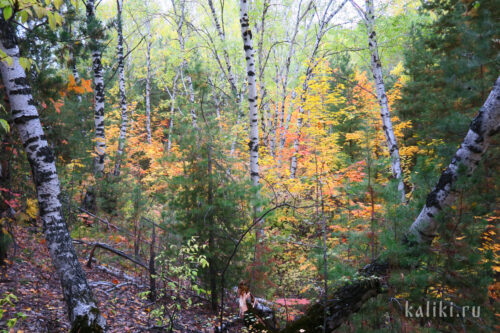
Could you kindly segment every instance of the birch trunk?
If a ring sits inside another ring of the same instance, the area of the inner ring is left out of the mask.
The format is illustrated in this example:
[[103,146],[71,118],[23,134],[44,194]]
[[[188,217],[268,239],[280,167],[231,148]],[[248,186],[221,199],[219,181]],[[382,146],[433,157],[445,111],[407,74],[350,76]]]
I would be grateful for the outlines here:
[[[106,143],[104,123],[104,88],[103,69],[101,61],[101,54],[99,42],[99,38],[96,37],[91,41],[90,46],[92,53],[92,66],[94,74],[94,116],[95,128],[96,150],[96,157],[94,161],[94,171],[96,175],[101,175],[104,171],[106,155]],[[87,0],[86,4],[87,20],[87,27],[91,33],[96,30],[95,26],[98,22],[95,16],[95,0]]]
[[500,131],[500,76],[496,81],[488,98],[470,125],[468,132],[461,145],[448,167],[442,174],[437,184],[427,198],[426,203],[419,215],[410,228],[410,237],[415,237],[416,242],[431,242],[436,235],[437,222],[435,218],[446,207],[456,200],[457,196],[453,188],[459,176],[459,170],[460,166],[465,167],[465,172],[467,176],[471,175],[478,165],[482,157],[486,151],[491,141],[492,136],[496,134]]
[[401,202],[405,203],[406,201],[405,191],[399,151],[396,138],[393,129],[386,92],[386,90],[383,78],[382,67],[379,55],[375,27],[375,17],[373,0],[366,0],[366,21],[369,47],[371,54],[371,67],[373,76],[376,86],[377,97],[381,112],[380,113],[387,144],[391,158],[391,167],[393,176],[398,180],[398,191],[401,198]]
[[[227,78],[231,88],[231,90],[235,98],[237,98],[237,94],[236,81],[235,76],[233,72],[231,63],[230,58],[224,45],[223,50],[224,61],[225,61],[227,72]],[[225,42],[225,34],[220,24],[214,7],[213,0],[208,0],[208,2],[212,15],[216,29],[218,33],[219,37],[224,44]]]
[[[252,35],[249,22],[248,5],[248,0],[240,0],[240,22],[246,61],[249,109],[249,137],[250,171],[251,181],[254,186],[258,186],[260,181],[259,168],[259,135],[258,112],[258,99],[256,83],[255,61],[254,54]],[[255,228],[256,241],[255,254],[255,260],[257,265],[260,263],[262,251],[261,242],[263,238],[262,221]],[[257,206],[253,208],[256,215],[260,212],[261,207]],[[253,281],[255,279],[256,269],[252,270]]]
[[147,33],[146,64],[147,68],[146,83],[145,99],[146,119],[147,143],[151,144],[152,137],[151,132],[151,116],[150,97],[151,89],[150,85],[151,75],[151,40],[152,38],[151,33],[151,29],[149,13],[147,10],[148,6],[148,1],[146,1],[146,11],[147,15],[146,24]]
[[122,15],[123,0],[117,0],[117,30],[118,36],[117,51],[118,61],[119,83],[120,100],[121,114],[121,119],[120,134],[117,152],[115,162],[114,175],[117,176],[120,174],[121,163],[122,157],[124,151],[127,131],[128,115],[126,96],[124,63],[123,46]]
[[25,72],[19,62],[20,55],[14,28],[0,16],[0,49],[13,59],[11,66],[4,62],[0,62],[0,69],[11,107],[12,117],[26,151],[31,166],[39,204],[40,216],[43,223],[43,228],[50,255],[61,283],[64,298],[68,309],[69,319],[72,325],[72,332],[104,332],[106,323],[98,308],[77,257],[62,211],[62,206],[59,200],[60,186],[56,170],[54,154],[49,147],[41,125]]
[[173,81],[172,92],[171,94],[169,90],[168,91],[168,87],[166,88],[169,95],[170,95],[171,103],[170,118],[168,131],[167,152],[168,153],[169,153],[172,147],[172,136],[174,123],[175,103],[177,91],[177,82],[182,68],[179,68]]
[[195,101],[194,90],[192,80],[190,75],[186,75],[186,80],[188,84],[189,94],[189,98],[191,106],[190,111],[192,123],[192,125],[194,129],[198,129],[197,121],[197,117],[194,106]]

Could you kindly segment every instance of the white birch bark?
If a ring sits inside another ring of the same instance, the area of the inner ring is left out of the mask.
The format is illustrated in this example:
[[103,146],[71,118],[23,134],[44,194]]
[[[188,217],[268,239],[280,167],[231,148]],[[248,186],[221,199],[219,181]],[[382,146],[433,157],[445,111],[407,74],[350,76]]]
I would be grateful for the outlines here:
[[192,125],[194,129],[198,129],[197,120],[197,116],[195,110],[195,98],[192,80],[190,75],[186,75],[186,80],[188,85],[189,93],[189,100],[191,105],[190,110]]
[[57,274],[60,280],[73,332],[104,332],[106,323],[101,315],[88,284],[83,270],[78,260],[62,211],[62,206],[59,200],[60,186],[55,165],[55,157],[47,142],[31,92],[31,88],[29,84],[24,70],[18,61],[20,55],[15,34],[15,29],[3,19],[2,12],[0,15],[0,49],[13,59],[10,66],[5,62],[0,62],[0,70],[10,103],[13,121],[19,133],[32,169],[33,179],[36,187],[39,206],[40,216],[43,223],[43,229],[49,252]]
[[398,180],[398,191],[401,198],[401,202],[405,203],[406,201],[405,191],[401,163],[397,141],[393,129],[383,76],[381,61],[379,55],[375,27],[375,17],[373,0],[366,0],[366,11],[365,20],[367,28],[369,49],[371,53],[371,66],[372,72],[376,86],[377,98],[380,106],[382,123],[385,136],[391,159],[391,167],[393,176]]
[[290,178],[295,178],[296,176],[300,143],[300,139],[302,134],[302,129],[304,118],[304,104],[306,100],[306,95],[309,88],[308,82],[311,77],[314,67],[313,63],[315,60],[317,52],[319,49],[321,41],[327,29],[328,24],[335,15],[343,8],[347,1],[348,0],[343,0],[339,6],[328,16],[327,15],[328,11],[333,3],[333,0],[330,0],[327,5],[322,16],[316,37],[316,39],[306,70],[306,75],[302,87],[299,109],[299,115],[297,121],[296,137],[294,141],[293,152],[290,165]]
[[119,141],[115,161],[114,176],[119,176],[120,172],[122,156],[124,151],[127,132],[128,115],[126,95],[124,62],[123,45],[122,16],[123,0],[117,0],[117,31],[118,35],[117,52],[118,62],[119,84],[120,105],[121,111],[121,121]]
[[[183,59],[181,65],[181,73],[187,66],[187,62],[184,55],[185,49],[185,38],[183,34],[183,29],[185,18],[185,0],[180,0],[180,13],[178,13],[176,5],[175,0],[171,0],[175,16],[176,14],[177,32],[180,49]],[[195,100],[194,95],[194,91],[191,76],[187,73],[186,78],[188,86],[189,91],[190,109],[191,119],[193,128],[196,130],[198,129],[197,121],[197,117],[194,106],[194,102]],[[183,77],[182,72],[181,75]]]
[[[101,59],[101,52],[98,38],[96,38],[90,42],[92,54],[92,65],[94,76],[93,82],[94,84],[94,115],[95,129],[96,151],[96,157],[94,161],[94,171],[96,175],[101,175],[104,171],[106,155],[106,143],[104,123],[104,86],[103,69]],[[91,31],[96,29],[97,20],[95,16],[95,0],[87,0],[86,4],[87,20],[87,26]]]
[[410,237],[414,237],[417,242],[431,242],[436,235],[437,224],[436,217],[443,209],[455,201],[457,195],[453,188],[459,177],[459,168],[464,167],[466,176],[470,176],[476,168],[491,142],[492,137],[500,131],[500,77],[498,77],[494,86],[486,101],[471,123],[468,131],[460,147],[449,165],[442,174],[437,184],[427,198],[426,203],[416,220],[414,221],[409,230]]
[[177,90],[177,82],[182,68],[179,68],[173,81],[172,92],[169,91],[168,87],[166,87],[167,93],[170,95],[171,103],[170,118],[168,131],[167,152],[168,154],[172,148],[172,144],[173,140],[172,140],[174,121],[175,105]]
[[250,174],[253,185],[257,186],[259,183],[259,137],[257,92],[254,54],[252,34],[249,24],[248,7],[248,0],[240,0],[240,22],[246,60],[248,96],[249,108],[249,140],[250,162]]
[[151,29],[150,18],[148,10],[148,0],[145,1],[146,9],[146,16],[147,14],[146,23],[146,27],[147,31],[146,42],[147,43],[146,50],[146,64],[147,68],[146,81],[145,102],[146,114],[146,121],[147,141],[150,145],[152,140],[151,127],[151,113],[150,98],[151,88],[150,84],[151,76],[151,40],[152,38],[151,33]]

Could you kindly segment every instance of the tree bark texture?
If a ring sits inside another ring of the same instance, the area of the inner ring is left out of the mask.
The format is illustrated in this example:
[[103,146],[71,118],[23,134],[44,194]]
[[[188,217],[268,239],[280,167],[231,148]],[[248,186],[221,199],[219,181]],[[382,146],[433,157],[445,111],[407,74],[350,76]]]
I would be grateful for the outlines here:
[[127,132],[128,116],[126,93],[125,80],[123,45],[122,13],[123,5],[123,0],[117,0],[117,31],[118,35],[117,52],[118,61],[119,83],[120,106],[121,110],[121,121],[119,141],[115,161],[114,176],[119,176],[120,172],[122,157],[124,151]]
[[51,258],[60,281],[72,328],[72,332],[104,332],[106,323],[101,315],[76,254],[62,211],[62,206],[59,199],[60,191],[60,186],[55,164],[55,157],[47,142],[31,92],[31,88],[23,68],[19,62],[20,55],[14,28],[2,18],[0,18],[0,49],[13,59],[11,66],[5,62],[0,62],[1,73],[10,103],[12,117],[26,151],[31,168],[36,189],[44,234]]

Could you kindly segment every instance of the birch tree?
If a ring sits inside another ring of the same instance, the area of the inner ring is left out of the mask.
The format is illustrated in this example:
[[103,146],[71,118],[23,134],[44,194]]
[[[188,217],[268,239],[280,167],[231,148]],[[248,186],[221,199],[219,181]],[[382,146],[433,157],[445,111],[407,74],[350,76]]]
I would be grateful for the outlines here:
[[122,18],[123,0],[117,0],[117,32],[118,36],[117,51],[118,62],[119,82],[120,105],[121,111],[121,121],[119,141],[115,161],[114,175],[117,176],[120,174],[121,161],[125,145],[127,131],[128,115],[126,94],[125,79],[123,44]]
[[87,22],[87,28],[92,40],[88,43],[92,53],[92,67],[94,76],[93,80],[94,84],[94,117],[95,127],[96,155],[94,162],[94,170],[97,176],[103,173],[105,165],[106,153],[106,143],[104,123],[104,108],[105,104],[104,87],[103,68],[101,60],[102,53],[100,49],[100,42],[98,36],[102,33],[99,31],[100,26],[95,14],[95,0],[89,0],[86,2]]
[[55,165],[55,157],[46,139],[33,98],[30,86],[24,70],[20,63],[20,54],[15,31],[11,21],[5,21],[3,12],[0,16],[0,51],[10,58],[0,61],[0,69],[11,107],[12,118],[25,148],[35,184],[44,233],[49,252],[61,285],[73,332],[104,332],[106,323],[99,310],[76,254],[64,217],[60,200],[60,185]]
[[[172,0],[172,4],[175,16],[176,16],[177,32],[180,49],[182,55],[181,70],[181,79],[183,80],[184,75],[182,72],[187,66],[187,62],[185,58],[185,38],[183,33],[183,29],[185,22],[185,0],[180,0],[180,7],[178,10],[176,5],[175,0]],[[198,129],[197,121],[197,117],[194,106],[194,102],[195,98],[194,95],[194,91],[192,81],[190,74],[186,74],[186,78],[189,97],[190,103],[190,110],[192,125],[194,129]]]
[[[258,99],[256,81],[255,61],[252,34],[250,27],[249,16],[248,0],[240,0],[240,23],[246,62],[248,96],[249,108],[249,144],[248,142],[250,157],[250,175],[253,186],[259,186],[260,179],[259,170],[259,135],[258,112]],[[260,262],[261,252],[260,242],[263,237],[262,222],[255,227],[256,239],[256,262]],[[253,208],[257,214],[261,208],[257,206]]]
[[370,55],[371,68],[376,88],[377,97],[380,108],[380,113],[384,132],[391,159],[391,166],[392,174],[398,181],[398,191],[401,198],[401,202],[405,203],[406,199],[403,175],[398,145],[393,129],[384,80],[383,78],[382,67],[378,49],[378,45],[375,28],[375,21],[376,19],[373,0],[365,0],[366,5],[365,12],[352,0],[349,0],[362,18],[367,28],[368,39],[368,43],[371,56]]
[[415,241],[428,243],[432,241],[436,235],[437,222],[436,218],[441,211],[455,201],[457,197],[457,193],[453,189],[459,177],[459,169],[464,166],[466,175],[470,176],[476,168],[491,142],[492,137],[500,131],[500,76],[494,85],[492,90],[483,106],[473,120],[465,137],[460,147],[455,154],[451,162],[442,174],[437,184],[427,198],[425,205],[416,219],[411,226],[409,231],[410,237],[413,237]]

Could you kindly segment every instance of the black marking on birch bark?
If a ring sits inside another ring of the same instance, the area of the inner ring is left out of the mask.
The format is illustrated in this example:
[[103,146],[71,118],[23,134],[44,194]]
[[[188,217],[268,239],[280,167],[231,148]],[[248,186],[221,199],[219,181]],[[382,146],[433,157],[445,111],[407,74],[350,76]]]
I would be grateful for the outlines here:
[[41,158],[43,162],[48,163],[53,163],[55,159],[54,155],[51,149],[47,146],[44,146],[40,148],[37,153],[36,152],[37,157]]
[[24,148],[25,147],[32,143],[36,142],[40,140],[46,140],[45,134],[40,136],[35,136],[30,138],[23,143]]
[[482,153],[483,150],[482,147],[478,147],[473,145],[467,145],[466,148],[472,152],[476,154],[478,154]]
[[482,110],[480,110],[480,111],[476,117],[475,117],[471,123],[470,127],[470,131],[471,130],[477,134],[478,136],[482,137],[483,133],[482,128],[482,124],[484,111]]
[[20,116],[21,117],[14,118],[14,123],[20,125],[24,124],[29,121],[40,118],[39,117],[38,114],[36,115],[32,115],[28,116],[24,115]]
[[24,112],[24,110],[11,110],[12,115],[14,116],[20,113]]
[[25,86],[29,86],[29,83],[26,77],[20,77],[16,78],[10,81],[14,82],[16,85]]
[[31,93],[31,88],[27,87],[26,88],[22,88],[14,90],[11,90],[9,93],[9,95],[30,95]]
[[33,98],[30,98],[27,102],[28,105],[32,106],[36,106],[35,101],[34,102]]

